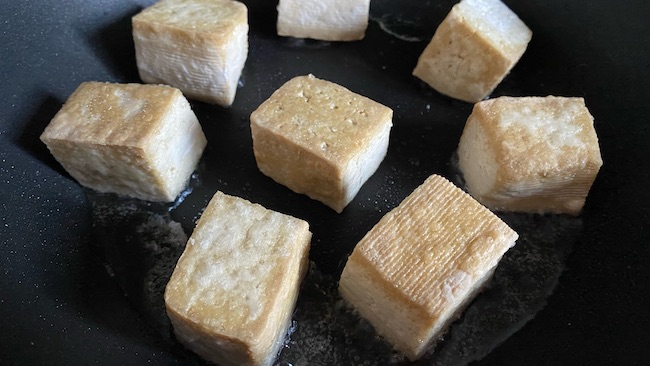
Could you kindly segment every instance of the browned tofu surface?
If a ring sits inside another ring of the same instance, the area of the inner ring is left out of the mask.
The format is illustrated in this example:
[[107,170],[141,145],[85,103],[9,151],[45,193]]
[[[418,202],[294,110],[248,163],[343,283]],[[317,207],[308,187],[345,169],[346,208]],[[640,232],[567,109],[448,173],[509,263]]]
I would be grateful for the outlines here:
[[442,177],[433,174],[398,206],[383,217],[363,238],[357,245],[348,260],[342,274],[339,287],[341,295],[370,322],[379,334],[383,336],[397,349],[414,361],[422,355],[428,346],[435,342],[490,276],[505,252],[514,245],[518,235],[496,216],[464,192]]
[[341,86],[309,75],[294,78],[282,86],[251,115],[251,126],[255,156],[259,169],[265,174],[296,192],[306,194],[312,198],[321,201],[339,212],[352,200],[364,182],[372,175],[383,159],[387,150],[390,129],[392,125],[392,110],[363,96],[356,94]]
[[202,215],[177,265],[165,291],[165,303],[177,338],[188,347],[209,361],[224,365],[271,365],[276,356],[288,329],[302,279],[307,268],[311,235],[308,222],[269,210],[240,198],[217,192]]

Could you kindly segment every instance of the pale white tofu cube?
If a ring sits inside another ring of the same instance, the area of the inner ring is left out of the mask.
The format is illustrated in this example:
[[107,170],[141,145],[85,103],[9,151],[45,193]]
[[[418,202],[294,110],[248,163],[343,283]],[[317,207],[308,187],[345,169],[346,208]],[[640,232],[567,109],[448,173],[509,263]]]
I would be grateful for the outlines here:
[[340,279],[339,292],[387,341],[413,361],[419,358],[439,339],[491,276],[504,253],[515,244],[518,235],[494,214],[443,177],[432,175],[397,207],[385,215],[359,242],[348,259]]

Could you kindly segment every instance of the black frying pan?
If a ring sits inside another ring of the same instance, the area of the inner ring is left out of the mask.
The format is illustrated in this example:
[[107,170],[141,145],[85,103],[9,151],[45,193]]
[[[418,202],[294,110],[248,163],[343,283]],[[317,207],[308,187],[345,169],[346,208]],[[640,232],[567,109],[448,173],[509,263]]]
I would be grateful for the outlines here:
[[[234,105],[230,109],[192,102],[210,143],[190,184],[191,192],[179,205],[152,204],[83,190],[51,156],[37,137],[71,92],[83,81],[138,82],[129,19],[151,1],[40,1],[5,2],[0,8],[0,104],[1,265],[0,284],[0,364],[204,364],[175,341],[163,309],[161,292],[196,218],[217,189],[310,221],[314,235],[311,256],[313,266],[303,286],[295,316],[294,330],[278,361],[280,365],[402,364],[405,360],[374,335],[373,329],[347,309],[336,293],[336,282],[349,253],[363,234],[433,172],[459,181],[451,160],[471,105],[439,95],[410,75],[417,58],[436,28],[455,1],[373,1],[367,37],[361,42],[331,43],[280,38],[275,33],[275,1],[246,1],[250,14],[250,53]],[[650,278],[648,186],[650,132],[647,126],[650,77],[650,5],[644,1],[505,1],[535,33],[526,54],[492,96],[558,95],[584,97],[596,121],[604,163],[581,217],[502,215],[522,236],[517,246],[506,255],[489,286],[468,308],[436,348],[420,364],[458,365],[477,360],[480,365],[643,364],[650,363]],[[274,183],[257,171],[252,152],[248,115],[290,77],[309,73],[337,83],[395,109],[389,152],[381,166],[342,215]]]

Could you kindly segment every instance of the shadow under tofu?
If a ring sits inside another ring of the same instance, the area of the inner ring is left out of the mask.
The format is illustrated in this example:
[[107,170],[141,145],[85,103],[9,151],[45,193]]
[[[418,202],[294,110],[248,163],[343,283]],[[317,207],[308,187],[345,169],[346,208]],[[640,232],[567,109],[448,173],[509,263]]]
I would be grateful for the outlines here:
[[[135,244],[131,236],[133,229],[123,230],[125,222],[118,219],[114,224],[107,224],[109,219],[116,219],[118,216],[106,216],[102,219],[98,219],[97,201],[93,197],[101,194],[84,189],[92,210],[92,230],[89,235],[89,246],[84,248],[85,258],[85,271],[82,278],[78,281],[81,294],[81,298],[77,306],[88,317],[88,321],[98,324],[102,328],[132,342],[173,355],[175,362],[169,364],[195,365],[199,363],[196,356],[184,351],[182,347],[172,340],[164,310],[159,307],[161,302],[145,302],[140,299],[148,293],[147,288],[138,285],[142,283],[134,279],[133,273],[145,273],[153,259],[143,260],[144,254],[138,255],[139,247],[130,248],[127,246]],[[130,276],[124,275],[124,268],[130,268]],[[109,200],[115,199],[115,195],[102,195]],[[112,237],[111,245],[103,238],[107,236]],[[115,202],[113,207],[120,207]],[[149,310],[156,306],[156,311]],[[151,317],[154,312],[158,317]],[[119,242],[117,238],[126,240]],[[138,266],[141,270],[135,271]]]
[[27,120],[22,129],[22,133],[18,136],[17,141],[18,146],[34,158],[44,163],[62,175],[69,176],[65,169],[60,165],[49,151],[45,144],[40,140],[40,136],[52,119],[60,109],[64,102],[51,95],[47,95],[37,108],[32,116]]
[[433,352],[426,356],[423,365],[433,363],[440,366],[452,366],[463,365],[481,359],[519,330],[539,312],[546,304],[548,298],[554,291],[565,268],[566,261],[582,231],[583,223],[581,218],[562,215],[542,215],[514,213],[497,214],[520,235],[516,245],[506,253],[500,262],[491,281],[486,288],[468,307],[457,322],[452,325],[442,341]]
[[143,9],[141,6],[132,6],[126,10],[123,14],[99,28],[91,33],[87,33],[83,32],[82,37],[86,42],[90,50],[94,52],[98,60],[106,66],[115,77],[121,82],[140,82],[135,56],[135,51],[132,31],[131,18]]

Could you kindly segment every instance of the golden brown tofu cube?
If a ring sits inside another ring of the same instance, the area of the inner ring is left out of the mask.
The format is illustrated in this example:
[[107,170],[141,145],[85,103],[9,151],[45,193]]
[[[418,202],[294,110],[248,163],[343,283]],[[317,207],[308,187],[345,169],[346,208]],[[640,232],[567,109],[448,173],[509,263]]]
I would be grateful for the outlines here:
[[490,211],[443,177],[432,175],[397,207],[384,216],[357,244],[347,262],[340,279],[339,292],[370,324],[398,350],[412,360],[420,358],[429,346],[436,341],[490,277],[505,252],[514,245],[518,235]]
[[283,85],[251,115],[251,126],[255,158],[261,172],[294,191],[308,196],[323,203],[340,213],[355,196],[361,187],[376,170],[386,154],[392,125],[392,109],[355,93],[339,85],[307,75],[294,78]]
[[85,82],[72,94],[41,135],[41,139],[69,174],[81,184],[101,192],[110,192],[151,201],[173,201],[185,187],[200,157],[207,142],[200,125],[189,104],[178,89],[166,86]]

